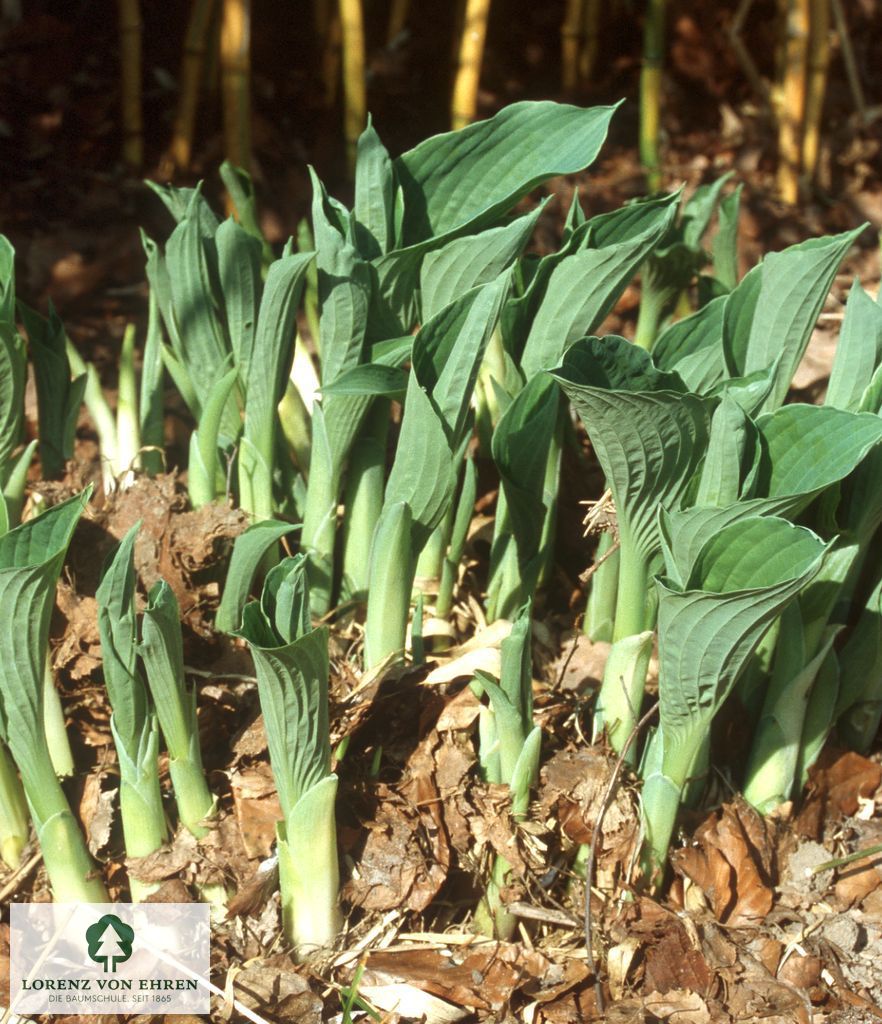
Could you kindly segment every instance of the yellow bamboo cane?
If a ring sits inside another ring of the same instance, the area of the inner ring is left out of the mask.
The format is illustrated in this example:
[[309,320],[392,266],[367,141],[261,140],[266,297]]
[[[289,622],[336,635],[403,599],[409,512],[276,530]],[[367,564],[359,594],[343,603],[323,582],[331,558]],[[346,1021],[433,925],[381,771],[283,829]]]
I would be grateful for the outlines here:
[[458,129],[466,126],[475,119],[477,107],[477,99],[490,4],[490,0],[467,0],[451,109],[452,127]]
[[830,13],[829,0],[811,0],[810,17],[810,36],[808,62],[808,74],[804,133],[802,143],[802,169],[805,183],[809,183],[815,177],[820,147],[820,133],[830,51],[829,42]]
[[777,184],[780,197],[787,204],[795,204],[799,197],[799,180],[801,160],[801,142],[806,106],[806,72],[808,60],[809,10],[810,0],[787,0],[786,35],[784,69],[779,112]]
[[579,79],[584,84],[590,83],[593,73],[599,45],[599,39],[601,4],[601,0],[587,0],[584,9],[583,36],[579,59]]
[[364,29],[361,0],[339,0],[340,23],[342,31],[344,109],[344,130],[349,171],[354,174],[358,138],[365,126],[367,110],[366,97]]
[[123,157],[126,165],[133,170],[139,169],[143,162],[142,72],[142,42],[143,30],[139,0],[118,0],[121,65],[121,87],[123,138]]
[[578,82],[580,45],[583,27],[583,10],[584,0],[568,0],[561,32],[562,89],[565,94],[572,94],[575,90]]
[[227,159],[235,165],[249,171],[251,167],[251,114],[250,59],[251,9],[250,0],[224,0],[221,28],[220,45],[225,147]]
[[648,0],[644,25],[643,48],[643,61],[640,79],[640,152],[641,162],[645,170],[649,192],[657,191],[661,186],[661,165],[659,145],[661,94],[664,51],[664,30],[665,0]]
[[188,169],[191,157],[195,120],[198,108],[202,71],[212,19],[215,9],[215,0],[194,0],[187,28],[180,77],[180,88],[172,135],[165,162],[171,166],[164,172],[169,175],[175,169]]

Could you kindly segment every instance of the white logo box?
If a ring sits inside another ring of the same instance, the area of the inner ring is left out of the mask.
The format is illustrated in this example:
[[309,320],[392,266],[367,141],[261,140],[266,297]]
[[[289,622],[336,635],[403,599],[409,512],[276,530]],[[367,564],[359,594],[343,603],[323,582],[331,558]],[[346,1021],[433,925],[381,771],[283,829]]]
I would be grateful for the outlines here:
[[208,1014],[210,1007],[210,928],[208,904],[41,904],[13,903],[10,908],[10,1009],[13,1014]]

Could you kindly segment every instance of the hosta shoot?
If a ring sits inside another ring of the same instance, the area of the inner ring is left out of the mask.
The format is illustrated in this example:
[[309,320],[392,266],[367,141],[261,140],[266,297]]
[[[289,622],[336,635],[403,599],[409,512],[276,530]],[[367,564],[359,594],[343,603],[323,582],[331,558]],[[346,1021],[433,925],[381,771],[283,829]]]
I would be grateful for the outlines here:
[[43,716],[43,684],[49,628],[58,577],[72,536],[90,494],[87,490],[0,537],[0,613],[6,626],[0,644],[0,715],[10,752],[20,774],[55,899],[61,902],[106,902],[107,895],[63,791],[55,775],[45,735]]
[[[159,848],[168,837],[160,789],[158,764],[159,730],[139,664],[135,602],[136,577],[133,554],[140,523],[136,523],[128,532],[106,565],[96,596],[98,604],[98,625],[101,642],[104,677],[112,710],[111,729],[119,763],[120,779],[120,807],[127,857],[144,858]],[[150,887],[131,876],[132,897],[136,900],[149,891]]]
[[142,640],[138,650],[144,662],[149,689],[169,758],[169,771],[181,822],[197,839],[207,834],[206,822],[214,813],[215,802],[209,790],[203,766],[196,707],[196,689],[186,683],[179,606],[172,590],[164,580],[159,580],[151,589],[142,624]]
[[311,628],[306,559],[304,555],[284,559],[268,573],[260,600],[246,605],[239,635],[246,640],[253,656],[270,757],[283,817],[277,826],[279,870],[284,933],[300,959],[317,949],[332,945],[342,924],[338,907],[339,870],[337,856],[335,813],[337,776],[332,773],[328,718],[328,689],[329,663],[327,627]]
[[[541,727],[533,724],[531,634],[531,610],[529,604],[518,616],[508,637],[502,643],[499,681],[484,672],[477,673],[473,687],[480,697],[486,694],[487,702],[482,705],[479,721],[480,759],[483,775],[488,782],[507,785],[511,795],[511,812],[515,821],[522,820],[528,810],[530,793],[538,775],[541,740]],[[496,855],[485,893],[476,913],[476,928],[482,933],[507,941],[512,939],[517,921],[502,902],[501,892],[508,882],[511,867],[504,857]]]
[[650,884],[660,884],[681,797],[713,721],[770,623],[820,570],[825,551],[824,543],[812,532],[773,516],[759,517],[747,514],[717,531],[695,553],[693,542],[705,516],[692,516],[674,535],[668,525],[665,549],[666,575],[655,579],[659,598],[658,625],[659,649],[659,725],[644,756],[642,805],[645,835],[643,867]]
[[646,672],[651,651],[654,616],[650,601],[650,581],[653,562],[659,554],[658,508],[677,509],[700,465],[709,440],[712,400],[690,393],[678,375],[657,370],[646,352],[619,337],[587,338],[573,346],[554,375],[581,416],[611,490],[617,511],[620,542],[619,572],[613,641],[595,716],[595,731],[605,728],[615,749],[621,751],[640,715]]

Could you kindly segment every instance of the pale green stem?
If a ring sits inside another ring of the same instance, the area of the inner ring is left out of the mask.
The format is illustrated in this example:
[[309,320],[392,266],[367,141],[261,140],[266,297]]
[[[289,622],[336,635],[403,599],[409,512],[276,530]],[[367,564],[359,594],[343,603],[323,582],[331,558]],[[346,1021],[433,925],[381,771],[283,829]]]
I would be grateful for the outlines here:
[[63,710],[59,694],[55,686],[54,676],[47,653],[44,665],[43,688],[43,715],[44,729],[54,771],[59,778],[71,777],[74,773],[74,762],[67,732]]
[[407,624],[415,570],[412,549],[410,506],[402,502],[385,507],[379,519],[372,543],[367,613],[365,628],[365,669],[373,669],[389,658],[398,658],[403,655],[406,639]]
[[425,594],[436,594],[439,588],[443,565],[451,535],[456,508],[455,503],[451,502],[442,520],[432,532],[417,561],[415,580],[415,589]]
[[16,869],[19,865],[22,851],[27,843],[29,832],[29,825],[27,807],[22,786],[5,744],[0,740],[0,856],[10,869]]
[[609,554],[610,550],[616,542],[611,532],[605,532],[600,536],[594,562],[600,563],[590,578],[588,596],[583,627],[583,631],[594,642],[611,642],[613,638],[619,574],[619,554],[618,549]]
[[202,763],[198,732],[190,738],[190,748],[185,756],[174,757],[169,751],[169,771],[180,818],[185,827],[197,838],[203,838],[209,830],[202,824],[214,814],[215,802],[208,788]]
[[516,931],[517,919],[506,908],[501,899],[501,892],[507,885],[512,866],[501,856],[496,855],[490,878],[475,913],[475,930],[480,934],[503,941],[511,941]]
[[128,324],[125,331],[120,355],[117,410],[117,448],[114,474],[124,489],[134,480],[133,470],[140,466],[140,457],[141,441],[136,377],[134,363],[134,357],[136,329],[134,324]]
[[345,597],[361,601],[366,600],[369,577],[371,542],[382,510],[385,481],[386,446],[390,412],[388,399],[377,399],[370,411],[364,427],[355,441],[350,454],[344,501],[345,512],[343,530],[343,591]]
[[[16,758],[28,804],[56,902],[109,902],[102,880],[92,877],[96,870],[77,822],[74,818],[66,797],[53,770],[48,747],[41,736],[43,749],[22,753]],[[15,734],[9,737],[13,743],[12,750],[15,755]]]
[[316,784],[298,800],[285,822],[278,825],[279,882],[282,900],[282,919],[285,936],[294,947],[295,957],[301,961],[314,951],[332,946],[341,928],[341,917],[338,905],[339,875],[334,807],[337,788],[337,777],[331,774]]
[[[659,326],[662,318],[667,297],[666,292],[654,288],[648,280],[644,280],[640,303],[634,343],[647,351],[651,351],[659,331]],[[644,278],[649,277],[644,273]]]
[[644,842],[641,857],[642,874],[651,889],[657,890],[663,882],[668,853],[680,806],[682,793],[698,754],[708,723],[701,723],[695,730],[684,736],[678,736],[670,751],[666,749],[662,728],[653,735],[646,758],[649,763],[656,762],[657,768],[649,771],[644,781],[641,798],[641,805],[644,833]]

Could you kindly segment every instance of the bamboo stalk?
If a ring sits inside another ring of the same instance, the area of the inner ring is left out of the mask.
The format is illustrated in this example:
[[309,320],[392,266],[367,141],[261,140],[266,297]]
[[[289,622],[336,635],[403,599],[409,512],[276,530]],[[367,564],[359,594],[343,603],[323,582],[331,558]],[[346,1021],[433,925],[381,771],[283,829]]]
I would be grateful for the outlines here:
[[251,0],[224,0],[223,6],[220,41],[221,73],[226,158],[234,165],[247,171],[251,168],[251,111],[250,64]]
[[344,130],[349,171],[354,174],[358,139],[366,123],[367,110],[366,97],[364,32],[361,0],[339,0],[340,23],[342,32],[344,108]]
[[649,192],[657,191],[661,186],[661,166],[659,148],[661,93],[664,46],[664,34],[665,0],[648,0],[644,25],[643,50],[643,61],[640,80],[640,158],[646,173]]
[[391,45],[401,34],[406,29],[408,18],[410,5],[408,0],[392,0],[391,5],[387,33],[387,45]]
[[191,157],[195,122],[199,102],[199,95],[203,67],[212,18],[215,10],[215,0],[193,0],[185,40],[180,77],[180,88],[171,141],[166,156],[166,162],[171,164],[171,169],[188,169]]
[[475,119],[477,107],[477,99],[490,4],[490,0],[467,0],[451,109],[453,130],[463,128]]
[[801,140],[806,108],[806,73],[808,58],[810,0],[787,0],[785,59],[779,114],[777,183],[780,199],[789,204],[795,204],[799,196],[799,180],[801,157]]
[[324,97],[326,106],[331,109],[336,103],[340,73],[342,28],[339,13],[336,9],[331,19],[323,45],[322,58],[322,79],[324,87]]
[[142,43],[143,29],[139,0],[118,0],[121,70],[121,97],[123,136],[123,158],[129,169],[138,170],[143,164],[142,68]]
[[829,42],[830,0],[811,0],[810,13],[810,31],[805,119],[802,146],[802,169],[804,182],[808,183],[815,177],[820,147],[820,133],[830,52]]
[[578,82],[580,45],[582,34],[584,0],[567,0],[565,15],[561,30],[562,87],[564,94],[572,94],[575,90]]
[[578,74],[582,84],[590,83],[593,73],[599,46],[600,17],[602,4],[600,0],[587,0],[583,10],[584,15]]

